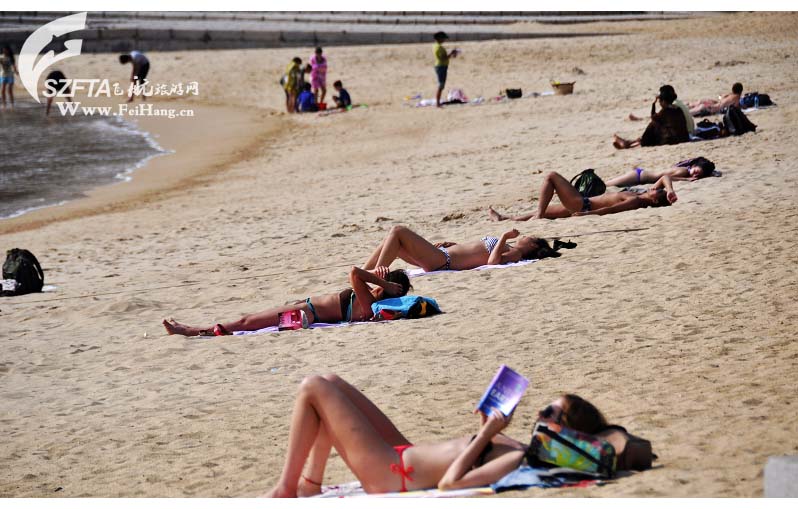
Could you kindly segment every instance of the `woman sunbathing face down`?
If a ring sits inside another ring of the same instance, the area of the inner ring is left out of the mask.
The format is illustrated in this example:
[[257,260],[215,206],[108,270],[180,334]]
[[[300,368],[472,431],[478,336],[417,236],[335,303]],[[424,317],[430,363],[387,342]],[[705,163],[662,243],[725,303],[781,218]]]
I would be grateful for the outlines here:
[[638,167],[628,172],[608,180],[606,186],[625,187],[654,183],[664,176],[669,176],[672,181],[693,181],[709,177],[715,175],[715,164],[711,161],[702,157],[684,160],[665,171],[658,172],[648,170]]
[[407,275],[403,270],[385,271],[379,275],[354,266],[350,272],[350,282],[352,286],[336,293],[312,297],[244,316],[240,319],[221,323],[208,327],[195,327],[182,324],[171,319],[162,322],[168,334],[177,334],[187,336],[201,336],[228,335],[238,331],[253,331],[272,326],[277,326],[279,322],[278,314],[286,311],[301,310],[307,315],[309,325],[318,322],[329,323],[367,321],[373,317],[371,304],[382,299],[403,296],[412,288]]
[[[365,270],[379,270],[378,274],[384,274],[392,262],[399,258],[428,272],[439,270],[469,270],[486,264],[495,265],[517,262],[521,260],[561,256],[544,239],[533,237],[521,237],[519,232],[514,229],[506,232],[499,237],[486,236],[478,240],[463,243],[445,242],[433,244],[405,226],[394,226],[372,254],[364,265]],[[514,245],[506,243],[512,239],[517,239]]]
[[[489,215],[493,220],[500,221],[506,220],[525,221],[532,219],[553,219],[589,215],[604,215],[650,207],[668,206],[677,201],[677,195],[673,189],[670,177],[665,175],[658,179],[650,189],[643,194],[627,191],[608,193],[588,198],[583,197],[575,187],[561,175],[555,172],[551,172],[546,175],[539,194],[538,208],[536,212],[513,216],[504,215],[489,207]],[[556,193],[561,203],[552,205],[551,201]]]
[[[521,443],[500,433],[510,422],[511,417],[506,417],[497,411],[489,416],[482,415],[476,434],[438,442],[411,444],[382,411],[360,391],[336,375],[307,377],[300,385],[292,413],[284,467],[276,486],[265,496],[276,497],[312,496],[320,493],[326,466],[331,450],[335,449],[367,493],[399,492],[436,488],[447,490],[483,486],[493,483],[518,467],[526,454],[528,438]],[[565,394],[538,413],[540,421],[560,424],[587,433],[595,434],[607,427],[607,421],[597,408],[577,395]]]

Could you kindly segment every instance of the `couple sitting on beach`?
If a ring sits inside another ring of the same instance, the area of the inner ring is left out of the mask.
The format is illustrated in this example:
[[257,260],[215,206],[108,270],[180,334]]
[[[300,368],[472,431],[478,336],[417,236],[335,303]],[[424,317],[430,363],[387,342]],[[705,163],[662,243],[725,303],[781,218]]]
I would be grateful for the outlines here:
[[[516,262],[527,259],[537,259],[560,256],[545,240],[533,237],[521,237],[518,231],[513,229],[497,237],[486,236],[479,240],[460,244],[449,242],[433,244],[404,226],[394,226],[368,259],[363,268],[353,267],[349,275],[351,287],[336,293],[313,297],[245,316],[237,320],[217,324],[210,327],[194,327],[185,325],[170,319],[162,322],[168,333],[189,336],[203,336],[227,335],[237,331],[251,331],[278,325],[278,314],[286,311],[299,310],[306,313],[309,324],[318,322],[327,323],[367,321],[373,317],[371,304],[387,298],[405,296],[411,287],[406,273],[402,270],[389,271],[390,264],[398,258],[429,271],[442,270],[469,270],[486,264],[497,265]],[[508,240],[518,238],[514,245],[508,244]]]
[[[551,172],[546,175],[539,194],[537,211],[516,216],[504,215],[489,207],[489,215],[493,220],[500,221],[506,220],[525,221],[532,219],[553,219],[589,215],[604,215],[650,207],[669,206],[678,199],[672,185],[673,180],[692,181],[715,175],[715,164],[702,157],[681,161],[672,168],[659,173],[637,168],[608,181],[606,185],[622,187],[651,183],[655,183],[647,191],[639,193],[627,190],[590,197],[581,195],[579,190],[559,173]],[[550,204],[555,193],[562,204]]]
[[[306,377],[300,384],[292,415],[284,467],[277,484],[266,496],[273,497],[313,496],[320,493],[326,465],[333,446],[367,493],[402,492],[435,488],[446,490],[485,486],[494,483],[526,462],[535,464],[535,453],[528,440],[518,441],[501,434],[513,418],[496,410],[488,416],[480,412],[481,424],[476,434],[432,443],[412,444],[377,406],[355,387],[336,375]],[[598,436],[611,443],[617,455],[619,468],[641,468],[624,459],[629,436],[621,426],[611,426],[595,406],[577,395],[563,394],[537,413],[537,422],[563,426],[580,432]]]

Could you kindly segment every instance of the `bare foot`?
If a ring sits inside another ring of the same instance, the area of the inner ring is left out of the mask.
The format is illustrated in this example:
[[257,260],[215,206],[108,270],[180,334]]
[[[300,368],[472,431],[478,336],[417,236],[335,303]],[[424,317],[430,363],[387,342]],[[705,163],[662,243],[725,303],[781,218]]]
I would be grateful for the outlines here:
[[628,120],[633,121],[638,121],[645,120],[642,118],[637,116],[633,113],[630,113],[628,116]]
[[617,149],[624,149],[628,148],[628,142],[619,137],[616,133],[613,136],[613,146]]
[[321,485],[314,482],[310,482],[306,480],[303,475],[298,484],[297,491],[297,497],[310,497],[318,495],[322,493]]
[[165,318],[162,323],[169,335],[178,334],[185,336],[197,336],[201,334],[202,329],[194,327],[190,327],[179,323],[172,319],[166,320]]
[[492,220],[497,221],[503,221],[508,219],[508,217],[501,214],[496,211],[491,207],[493,206],[489,206],[489,216]]

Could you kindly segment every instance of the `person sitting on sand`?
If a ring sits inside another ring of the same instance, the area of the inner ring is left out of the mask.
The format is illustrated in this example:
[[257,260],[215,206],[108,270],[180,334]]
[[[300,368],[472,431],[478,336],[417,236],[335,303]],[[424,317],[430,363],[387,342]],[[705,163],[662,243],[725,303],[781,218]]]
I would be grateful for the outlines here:
[[671,168],[665,171],[657,172],[648,170],[638,167],[628,172],[613,178],[606,182],[606,186],[626,187],[654,183],[664,176],[668,176],[671,181],[692,181],[716,175],[715,166],[713,162],[703,157],[698,157],[679,162]]
[[[536,212],[513,217],[501,214],[489,206],[489,216],[494,220],[501,221],[505,220],[524,221],[531,219],[551,219],[590,215],[604,215],[650,207],[668,206],[677,201],[677,196],[673,189],[670,177],[666,175],[661,176],[650,189],[642,193],[627,191],[608,193],[593,197],[583,197],[575,187],[559,173],[549,172],[545,178],[539,196],[538,208]],[[555,192],[560,200],[560,205],[549,205]]]
[[311,90],[311,83],[304,83],[301,91],[297,99],[297,111],[301,113],[318,111],[318,106],[315,100],[315,96]]
[[[407,274],[403,270],[381,271],[382,277],[358,267],[352,267],[349,278],[352,286],[334,294],[312,297],[244,316],[238,320],[217,324],[212,327],[192,327],[179,323],[172,319],[162,322],[168,333],[189,336],[212,336],[228,335],[238,331],[251,331],[279,325],[278,314],[287,311],[300,310],[306,313],[309,325],[316,322],[327,323],[367,321],[373,317],[371,304],[385,298],[405,296],[411,287]],[[368,285],[375,285],[373,289]]]
[[348,92],[343,86],[341,81],[338,80],[333,83],[334,88],[338,94],[333,96],[333,99],[335,103],[337,108],[345,109],[351,106],[352,104],[351,98]]
[[[510,424],[512,416],[506,417],[496,409],[490,416],[480,413],[481,423],[477,434],[436,442],[412,444],[380,409],[360,391],[337,375],[306,377],[300,385],[293,410],[283,470],[275,487],[265,495],[271,497],[310,496],[320,494],[327,462],[333,446],[367,493],[402,492],[435,488],[447,490],[489,485],[517,468],[530,452],[526,444],[529,440],[517,441],[500,433]],[[537,413],[537,422],[559,424],[585,433],[596,434],[610,427],[602,413],[591,403],[576,395],[563,394]]]
[[[686,129],[687,127],[688,136],[692,136],[695,131],[695,122],[693,118],[687,105],[685,105],[681,100],[677,99],[673,103],[674,106],[678,107],[681,111],[685,119]],[[647,119],[643,117],[639,117],[633,113],[628,114],[628,119],[632,121],[642,121]]]
[[[504,233],[499,237],[486,236],[479,240],[462,243],[446,242],[433,244],[405,226],[394,226],[365,263],[363,269],[385,271],[395,259],[399,258],[428,272],[440,270],[468,270],[484,265],[500,265],[528,259],[538,259],[561,256],[544,239],[532,237],[519,237],[519,231],[514,229]],[[508,245],[507,240],[518,238],[516,245]]]
[[743,90],[743,85],[738,82],[733,84],[731,93],[721,96],[717,99],[706,99],[690,103],[687,105],[690,110],[691,115],[698,117],[721,113],[724,108],[733,105],[739,106]]
[[[673,104],[677,97],[672,85],[663,85],[652,104],[651,111],[651,120],[641,137],[634,140],[627,140],[614,133],[613,138],[613,146],[618,149],[625,149],[640,146],[654,146],[675,144],[689,141],[689,135],[687,129],[685,117],[681,109]],[[660,104],[661,110],[656,112],[656,103]]]

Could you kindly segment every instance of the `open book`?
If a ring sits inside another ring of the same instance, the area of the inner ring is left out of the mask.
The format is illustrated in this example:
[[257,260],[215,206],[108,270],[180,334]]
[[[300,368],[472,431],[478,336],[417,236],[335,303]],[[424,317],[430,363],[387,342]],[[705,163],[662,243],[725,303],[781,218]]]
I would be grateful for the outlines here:
[[498,371],[491,382],[477,405],[477,409],[489,416],[492,412],[493,407],[499,409],[505,416],[509,416],[514,410],[528,386],[529,382],[526,378],[505,365],[501,365]]

